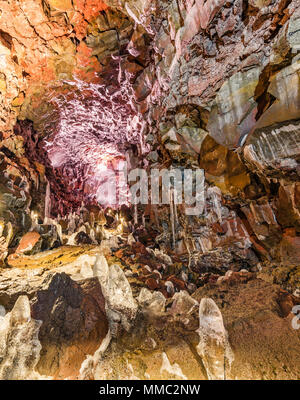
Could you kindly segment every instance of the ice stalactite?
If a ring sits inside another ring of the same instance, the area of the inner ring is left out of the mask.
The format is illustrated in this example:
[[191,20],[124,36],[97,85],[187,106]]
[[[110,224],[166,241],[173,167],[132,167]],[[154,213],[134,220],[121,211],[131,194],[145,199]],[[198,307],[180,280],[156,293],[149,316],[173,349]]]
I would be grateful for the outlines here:
[[37,379],[45,379],[46,377],[40,375],[35,369],[40,357],[41,345],[38,336],[39,330],[42,322],[31,318],[30,304],[27,296],[20,296],[16,302],[11,312],[7,313],[4,317],[0,317],[0,379],[8,380]]
[[136,203],[134,206],[134,223],[137,224],[138,224],[138,208]]
[[226,378],[227,367],[230,369],[234,357],[228,340],[227,333],[225,329],[221,312],[215,302],[209,298],[203,298],[200,303],[199,312],[199,329],[197,330],[200,340],[196,350],[202,359],[204,365],[209,379],[225,380]]
[[45,220],[46,220],[51,217],[51,190],[50,183],[48,180],[47,183],[46,193],[45,200]]
[[[5,308],[3,307],[5,306],[0,305],[0,318],[4,318],[3,317],[5,316],[6,312]],[[1,323],[1,319],[0,319],[0,323]]]

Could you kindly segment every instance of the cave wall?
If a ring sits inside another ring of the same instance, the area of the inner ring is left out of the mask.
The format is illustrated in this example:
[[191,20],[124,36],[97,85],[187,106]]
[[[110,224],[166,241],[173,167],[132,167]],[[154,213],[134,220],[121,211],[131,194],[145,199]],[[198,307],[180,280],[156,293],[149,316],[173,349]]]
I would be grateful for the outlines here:
[[[241,232],[246,230],[256,255],[260,260],[294,266],[299,264],[299,106],[299,62],[297,57],[299,45],[299,0],[270,1],[186,1],[133,1],[109,0],[105,2],[93,1],[41,1],[25,0],[1,2],[1,114],[2,148],[20,163],[24,156],[23,138],[12,130],[17,120],[30,119],[36,131],[42,136],[53,121],[45,119],[51,105],[43,99],[53,83],[63,80],[81,79],[87,82],[111,84],[116,79],[117,69],[112,73],[112,55],[117,56],[118,63],[131,86],[135,98],[133,106],[146,122],[145,139],[152,146],[147,158],[151,166],[163,165],[200,167],[204,169],[207,183],[221,189],[223,195],[222,202],[233,214]],[[36,171],[42,183],[38,190],[45,194],[47,184],[41,167],[38,163]],[[223,219],[213,222],[215,231],[224,232]],[[230,223],[225,216],[225,224]]]
[[299,262],[299,206],[298,202],[299,180],[299,62],[298,58],[299,40],[299,1],[191,1],[155,2],[126,2],[126,9],[153,37],[154,60],[138,78],[135,83],[141,111],[152,125],[150,140],[157,138],[148,157],[154,165],[168,161],[174,166],[182,165],[199,166],[204,169],[207,182],[220,188],[224,196],[224,204],[236,211],[242,225],[248,231],[254,251],[262,259],[289,266],[297,277],[295,269]]

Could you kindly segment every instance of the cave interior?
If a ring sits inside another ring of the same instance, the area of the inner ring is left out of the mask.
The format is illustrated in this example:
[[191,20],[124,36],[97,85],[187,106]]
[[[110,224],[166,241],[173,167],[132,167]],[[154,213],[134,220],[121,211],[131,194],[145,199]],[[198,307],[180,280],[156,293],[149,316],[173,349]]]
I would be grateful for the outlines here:
[[[0,379],[164,379],[299,379],[300,235],[300,0],[84,0],[0,0]],[[199,211],[189,212],[188,191],[178,199],[174,176],[184,178],[187,170],[202,177],[200,190],[194,181],[188,183],[193,199],[202,197]],[[153,201],[152,170],[174,172],[167,185],[163,178],[156,181],[160,201]],[[142,183],[148,188],[144,194],[140,185],[135,197],[131,189]]]

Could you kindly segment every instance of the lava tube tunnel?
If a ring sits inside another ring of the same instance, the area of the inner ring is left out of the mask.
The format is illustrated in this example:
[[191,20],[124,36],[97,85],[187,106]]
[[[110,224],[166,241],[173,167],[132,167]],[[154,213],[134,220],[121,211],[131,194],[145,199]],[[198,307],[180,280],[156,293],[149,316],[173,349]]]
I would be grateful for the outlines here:
[[[94,380],[102,395],[120,394],[129,398],[142,381],[162,381],[162,386],[151,386],[153,390],[164,391],[168,380],[176,381],[180,390],[190,391],[189,381],[226,380],[299,380],[300,292],[300,0],[84,0],[0,0],[0,380]],[[99,381],[137,381],[118,388]]]

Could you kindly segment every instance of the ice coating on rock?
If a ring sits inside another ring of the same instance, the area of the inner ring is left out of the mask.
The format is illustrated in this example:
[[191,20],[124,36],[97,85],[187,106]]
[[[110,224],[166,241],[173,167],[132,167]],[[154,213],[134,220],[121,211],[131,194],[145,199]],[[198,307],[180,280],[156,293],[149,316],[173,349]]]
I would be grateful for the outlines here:
[[41,322],[31,319],[30,312],[30,306],[28,296],[20,296],[16,302],[11,312],[6,314],[0,321],[0,379],[9,380],[40,379],[46,379],[35,371],[35,369],[40,357],[41,346],[38,337]]
[[153,293],[149,290],[143,287],[139,294],[138,298],[138,302],[140,306],[143,310],[149,311],[155,314],[159,314],[164,312],[165,311],[166,299],[162,293],[160,292],[153,292]]
[[30,305],[29,300],[27,296],[20,296],[17,300],[14,307],[11,312],[10,322],[12,326],[13,325],[22,324],[30,321],[31,320],[31,316]]
[[107,290],[109,275],[109,269],[108,264],[106,258],[102,255],[97,255],[95,263],[93,269],[94,276],[98,278],[100,282],[101,286],[105,293]]
[[122,269],[117,265],[113,265],[109,267],[106,258],[102,255],[97,255],[93,270],[94,276],[98,278],[106,301],[106,311],[110,324],[111,334],[112,336],[116,335],[118,325],[121,324],[125,330],[130,330],[130,322],[134,320],[137,312],[137,304],[133,297],[130,285]]
[[113,310],[118,311],[125,314],[126,316],[130,320],[134,319],[137,311],[137,306],[136,302],[133,297],[131,287],[122,269],[117,265],[112,265],[109,270],[109,282],[108,286],[109,292],[109,302],[110,306]]
[[209,379],[214,380],[212,379],[222,380],[226,379],[226,369],[228,365],[230,369],[233,358],[233,354],[230,347],[225,329],[221,312],[215,302],[209,298],[203,298],[200,303],[199,312],[199,329],[197,330],[200,340],[196,350],[202,359]]
[[93,270],[90,264],[86,261],[84,261],[80,271],[80,274],[85,278],[89,278],[93,277]]
[[199,303],[189,295],[187,291],[182,291],[175,293],[173,297],[173,303],[171,307],[170,312],[173,314],[177,314],[188,315],[197,307],[198,307]]
[[216,214],[218,218],[219,222],[222,222],[222,211],[221,204],[222,194],[219,188],[215,187],[210,187],[209,189],[208,187],[207,193],[211,200],[212,201],[213,209]]

